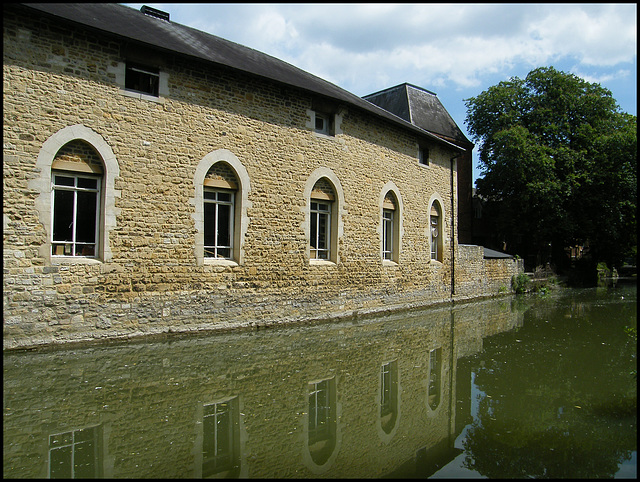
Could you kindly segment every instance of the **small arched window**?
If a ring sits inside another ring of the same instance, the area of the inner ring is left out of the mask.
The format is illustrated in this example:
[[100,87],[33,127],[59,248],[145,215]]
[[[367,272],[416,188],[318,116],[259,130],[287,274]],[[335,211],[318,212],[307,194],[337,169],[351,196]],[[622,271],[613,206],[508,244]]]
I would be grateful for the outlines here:
[[442,262],[443,258],[443,225],[441,211],[440,207],[437,201],[432,204],[430,211],[430,243],[431,259]]
[[333,187],[328,179],[322,178],[315,183],[311,193],[310,206],[310,259],[332,260],[332,222],[334,207],[335,195]]
[[234,171],[229,164],[221,161],[214,164],[206,174],[203,184],[204,244],[204,258],[229,259],[234,259],[236,203],[236,194],[238,187],[238,182]]
[[383,201],[382,218],[382,259],[389,261],[398,262],[399,244],[399,213],[397,200],[393,192],[388,191]]
[[100,244],[102,193],[102,178],[104,170],[101,158],[92,146],[81,140],[73,140],[61,147],[55,156],[51,165],[51,203],[52,209],[51,256],[63,256],[95,258],[99,256]]
[[243,251],[244,239],[249,223],[247,212],[251,205],[249,200],[250,184],[248,173],[237,157],[230,150],[220,149],[208,153],[197,166],[194,177],[195,197],[189,201],[196,207],[193,215],[196,231],[194,251],[196,262],[200,266],[204,264],[223,265],[242,265],[244,256]]

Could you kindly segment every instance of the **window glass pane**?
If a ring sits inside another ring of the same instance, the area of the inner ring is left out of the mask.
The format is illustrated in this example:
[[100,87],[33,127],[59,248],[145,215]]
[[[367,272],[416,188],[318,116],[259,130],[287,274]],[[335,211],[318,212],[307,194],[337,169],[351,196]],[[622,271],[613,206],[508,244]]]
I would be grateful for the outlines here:
[[311,218],[310,223],[310,243],[312,248],[317,248],[317,222],[318,214],[314,212],[313,211],[310,215]]
[[75,178],[73,177],[63,176],[58,175],[54,176],[54,184],[57,186],[67,186],[71,187],[75,186]]
[[142,67],[141,68],[128,65],[126,69],[125,78],[125,88],[144,93],[156,96],[158,95],[159,75],[155,69]]
[[211,200],[215,200],[216,198],[216,192],[214,191],[207,190],[205,189],[203,193],[204,197],[204,199]]
[[74,457],[74,478],[91,478],[95,477],[96,462],[95,457],[96,455],[93,437],[89,440],[81,442],[75,444]]
[[54,204],[53,208],[54,212],[53,227],[53,241],[72,241],[73,216],[74,202],[74,191],[58,190],[54,190]]
[[89,178],[79,177],[78,180],[78,187],[82,188],[91,189],[97,189],[97,179],[93,178]]
[[54,178],[54,183],[55,185],[66,186],[74,186],[75,180],[73,177],[63,176],[59,175],[55,175]]
[[204,203],[204,246],[210,247],[215,245],[215,226],[216,220],[215,215],[216,209],[216,205],[212,203]]
[[95,243],[96,223],[97,192],[77,192],[77,211],[76,234],[76,241],[78,242]]
[[62,447],[50,450],[50,466],[49,468],[50,478],[72,478],[72,473],[71,459],[72,457],[72,445],[68,445]]
[[218,196],[218,200],[222,202],[231,202],[232,200],[232,194],[228,192],[218,192],[217,194]]
[[319,249],[326,249],[328,244],[327,241],[328,216],[324,214],[318,214],[318,237],[317,241]]
[[204,416],[203,423],[203,431],[204,435],[203,440],[203,459],[206,460],[214,456],[215,454],[215,448],[216,444],[215,440],[216,426],[216,419],[214,415]]
[[230,232],[231,224],[231,205],[219,204],[218,207],[218,234],[217,245],[227,247],[231,245],[231,230]]

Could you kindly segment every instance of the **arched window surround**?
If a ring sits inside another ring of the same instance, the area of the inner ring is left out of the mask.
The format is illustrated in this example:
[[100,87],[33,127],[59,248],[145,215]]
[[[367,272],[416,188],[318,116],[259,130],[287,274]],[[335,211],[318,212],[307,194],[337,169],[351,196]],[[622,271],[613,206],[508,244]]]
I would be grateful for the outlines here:
[[[310,260],[310,264],[338,264],[340,260],[340,254],[338,250],[339,243],[343,235],[344,193],[341,184],[338,178],[332,170],[324,167],[320,167],[313,171],[307,180],[304,191],[305,207],[305,213],[304,222],[302,227],[307,241],[305,249],[306,258]],[[332,202],[331,223],[330,231],[331,235],[330,243],[331,247],[329,261],[321,260],[311,259],[310,252],[310,241],[311,231],[310,227],[311,213],[311,194],[316,182],[325,177],[332,185],[336,199]]]
[[[195,210],[192,216],[195,222],[196,230],[194,252],[197,266],[201,266],[205,264],[220,265],[242,265],[244,261],[244,241],[250,220],[246,211],[252,206],[248,198],[250,190],[250,180],[246,169],[234,153],[226,149],[219,149],[210,152],[202,158],[197,167],[194,176],[195,196],[190,201],[194,206]],[[221,260],[210,258],[205,259],[204,254],[204,181],[208,171],[216,162],[226,162],[235,172],[239,184],[236,196],[234,217],[233,250],[232,260]]]
[[[385,184],[380,193],[379,202],[380,223],[377,230],[379,241],[380,239],[380,255],[383,265],[396,265],[399,261],[400,255],[402,248],[402,239],[404,234],[403,219],[403,214],[404,210],[402,197],[398,188],[392,180]],[[391,192],[396,200],[396,206],[393,224],[393,239],[392,243],[393,247],[392,251],[391,260],[384,259],[383,251],[384,242],[383,237],[384,231],[383,227],[384,219],[384,201],[386,197]]]
[[[40,192],[34,203],[39,216],[40,221],[44,228],[46,238],[45,242],[39,249],[40,256],[49,261],[83,263],[92,263],[107,262],[112,259],[112,254],[110,242],[110,233],[115,228],[117,219],[120,209],[115,207],[115,200],[121,195],[120,191],[115,189],[115,180],[119,175],[119,166],[116,158],[111,148],[100,134],[81,124],[63,128],[48,138],[43,144],[36,161],[36,168],[39,172],[39,176],[29,182],[29,188]],[[61,148],[70,142],[80,140],[89,144],[99,155],[103,163],[104,172],[102,178],[103,191],[99,235],[99,252],[97,258],[55,258],[51,256],[52,209],[51,197],[52,189],[51,185],[52,175],[51,168],[56,155]]]
[[[444,262],[444,251],[445,245],[444,241],[447,232],[446,215],[444,207],[445,205],[440,195],[436,193],[437,194],[432,195],[429,201],[426,219],[427,227],[429,258],[430,262]],[[436,259],[432,259],[431,254],[432,235],[431,232],[431,211],[434,206],[440,214],[439,225],[439,235],[437,240],[438,256]]]

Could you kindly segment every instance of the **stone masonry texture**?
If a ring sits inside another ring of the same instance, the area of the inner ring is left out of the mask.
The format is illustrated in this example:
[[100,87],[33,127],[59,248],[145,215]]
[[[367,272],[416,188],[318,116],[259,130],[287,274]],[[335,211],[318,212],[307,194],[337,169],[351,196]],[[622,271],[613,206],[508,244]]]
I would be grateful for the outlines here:
[[[417,135],[376,116],[342,105],[337,112],[340,122],[335,136],[317,135],[309,126],[314,94],[226,68],[166,53],[162,54],[161,81],[166,83],[157,99],[138,98],[124,93],[118,77],[126,60],[124,40],[61,26],[45,18],[20,15],[5,8],[3,23],[3,275],[4,349],[96,339],[125,338],[155,333],[211,330],[348,316],[498,293],[520,268],[514,260],[482,260],[482,250],[458,246],[456,214],[455,171],[450,169],[456,152],[434,141],[430,166],[419,165]],[[49,198],[42,188],[43,171],[36,164],[45,144],[69,127],[91,133],[91,138],[71,139],[54,158],[74,161],[83,156],[95,165],[100,149],[90,141],[95,138],[112,152],[117,166],[110,199],[101,199],[108,211],[101,220],[101,232],[109,225],[106,249],[93,261],[51,256],[51,232],[43,218]],[[196,171],[207,154],[229,151],[247,172],[242,258],[228,264],[197,260]],[[342,193],[337,238],[338,262],[317,264],[309,260],[305,188],[311,174],[321,167],[336,176]],[[398,263],[381,261],[381,201],[390,182],[397,187],[403,205]],[[430,260],[429,202],[442,203],[443,262]]]

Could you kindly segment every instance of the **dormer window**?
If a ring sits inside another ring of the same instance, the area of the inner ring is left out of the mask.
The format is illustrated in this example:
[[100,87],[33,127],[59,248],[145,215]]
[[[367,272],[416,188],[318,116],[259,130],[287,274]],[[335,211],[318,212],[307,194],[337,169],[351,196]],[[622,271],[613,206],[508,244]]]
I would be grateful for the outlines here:
[[419,150],[419,163],[422,165],[429,165],[429,157],[430,153],[428,148],[420,145]]
[[159,96],[159,82],[160,76],[158,68],[151,67],[127,62],[125,76],[125,88],[128,90],[157,97]]
[[315,112],[315,132],[317,133],[331,136],[334,135],[332,116],[328,114],[319,112]]

